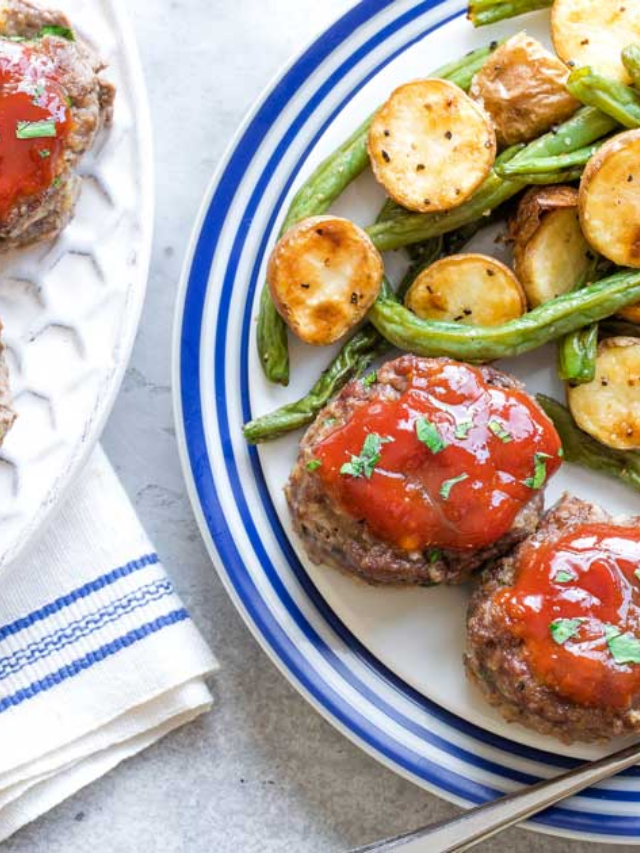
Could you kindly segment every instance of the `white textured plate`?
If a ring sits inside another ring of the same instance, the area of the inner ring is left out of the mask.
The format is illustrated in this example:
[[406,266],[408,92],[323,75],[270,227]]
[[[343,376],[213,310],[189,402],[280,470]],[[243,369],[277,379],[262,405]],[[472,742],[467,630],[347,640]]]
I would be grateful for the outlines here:
[[[576,758],[602,755],[602,747],[567,747],[517,726],[503,723],[466,681],[462,665],[465,609],[469,590],[452,588],[397,590],[372,588],[335,571],[311,564],[293,535],[282,491],[297,451],[298,434],[256,449],[246,447],[241,430],[244,421],[304,394],[329,358],[327,351],[292,345],[292,383],[287,389],[270,386],[263,377],[255,352],[255,315],[267,257],[292,194],[323,156],[349,135],[396,84],[420,76],[482,44],[526,26],[531,34],[548,40],[547,16],[542,13],[486,30],[474,31],[461,15],[463,0],[363,0],[317,39],[268,90],[238,134],[206,197],[187,263],[176,324],[175,355],[176,410],[182,453],[194,505],[207,543],[231,595],[266,650],[307,697],[352,739],[397,771],[459,803],[479,803],[574,764]],[[599,840],[640,842],[640,771],[632,770],[537,817],[528,825],[544,831]],[[605,503],[610,510],[640,512],[639,496],[613,482],[566,465],[549,490],[549,503],[565,489]],[[530,391],[561,393],[555,378],[552,347],[503,365],[525,380]],[[382,197],[379,189],[367,174],[352,185],[333,209],[364,223],[372,220]]]
[[83,160],[80,169],[84,181],[74,220],[56,242],[13,253],[0,260],[0,313],[18,419],[0,451],[0,568],[15,557],[42,525],[81,466],[99,436],[116,395],[130,354],[144,298],[153,226],[152,146],[147,100],[133,33],[120,0],[49,0],[67,13],[77,30],[93,44],[109,65],[106,75],[117,87],[113,126],[102,134],[94,151]]

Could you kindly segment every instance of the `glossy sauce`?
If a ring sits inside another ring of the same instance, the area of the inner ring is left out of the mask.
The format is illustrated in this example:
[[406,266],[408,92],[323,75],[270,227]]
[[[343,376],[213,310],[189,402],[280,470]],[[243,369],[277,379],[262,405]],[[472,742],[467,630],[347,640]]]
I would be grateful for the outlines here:
[[[0,39],[0,221],[6,221],[9,213],[18,200],[41,193],[51,185],[57,174],[64,143],[70,131],[72,121],[65,91],[59,81],[59,71],[53,54],[49,52],[48,40],[33,44]],[[56,136],[21,139],[16,136],[19,122],[54,122]]]
[[[640,530],[602,525],[580,525],[554,543],[532,544],[527,547],[520,561],[515,586],[501,591],[495,597],[496,604],[504,609],[512,632],[524,641],[528,660],[537,679],[568,699],[581,705],[618,708],[627,708],[640,690],[640,664],[620,664],[615,661],[605,638],[605,626],[614,626],[623,634],[630,633],[640,639],[640,581],[634,572],[640,567]],[[553,639],[550,626],[556,619],[583,619],[575,635],[561,645]],[[557,580],[558,571],[573,576],[573,580],[562,583]]]
[[[560,441],[552,424],[524,392],[489,386],[478,368],[452,362],[441,363],[408,356],[397,363],[406,373],[407,388],[396,401],[383,398],[382,394],[355,410],[347,423],[314,448],[314,454],[321,463],[316,472],[344,512],[364,521],[379,538],[407,550],[444,547],[462,550],[488,546],[509,530],[519,510],[535,496],[535,490],[524,483],[534,475],[534,454],[542,453],[546,479],[560,467]],[[354,477],[340,472],[345,462],[360,454],[368,434],[375,433],[383,438],[379,460],[370,475]],[[424,418],[436,426],[445,448],[436,453],[417,438],[416,423]],[[501,439],[490,427],[509,434]],[[467,478],[452,483],[463,474]]]

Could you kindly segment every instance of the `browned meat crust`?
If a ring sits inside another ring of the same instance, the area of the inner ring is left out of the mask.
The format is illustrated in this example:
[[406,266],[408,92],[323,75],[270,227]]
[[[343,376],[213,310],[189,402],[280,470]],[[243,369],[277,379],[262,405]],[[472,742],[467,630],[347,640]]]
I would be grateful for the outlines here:
[[[310,558],[317,563],[325,563],[358,575],[371,584],[411,584],[424,585],[461,583],[488,560],[500,557],[535,530],[543,509],[543,496],[539,493],[520,511],[510,531],[490,547],[474,551],[437,550],[408,552],[380,540],[368,528],[366,523],[346,515],[325,491],[321,479],[308,471],[306,465],[314,456],[314,447],[346,422],[358,407],[366,405],[375,397],[396,399],[405,390],[408,361],[414,356],[403,356],[378,370],[376,387],[367,387],[359,380],[352,381],[321,413],[302,439],[299,456],[285,490],[295,530],[302,539]],[[517,380],[490,367],[481,367],[485,379],[492,384],[507,388],[523,388]]]
[[[105,66],[89,46],[80,41],[73,42],[54,36],[46,36],[42,41],[48,42],[48,48],[53,52],[61,70],[60,80],[71,100],[71,110],[74,126],[68,139],[61,171],[55,183],[45,193],[19,201],[12,210],[6,222],[0,225],[0,252],[33,243],[53,239],[62,231],[72,217],[81,182],[74,172],[74,168],[84,153],[92,148],[101,129],[111,122],[115,88],[100,75]],[[0,4],[0,34],[11,36],[34,37],[45,26],[72,27],[64,13],[43,9],[26,0],[7,0]]]
[[[465,663],[468,675],[477,683],[487,699],[510,722],[517,722],[546,735],[552,735],[565,742],[601,740],[640,731],[640,714],[635,708],[624,712],[613,709],[584,707],[564,699],[551,689],[539,683],[530,669],[521,640],[510,634],[504,615],[492,598],[502,587],[513,585],[523,544],[486,571],[472,598],[468,615]],[[599,507],[574,497],[565,496],[544,517],[538,530],[532,537],[532,541],[556,541],[572,527],[585,523],[616,523]],[[626,519],[617,523],[628,525],[630,520]],[[640,523],[640,519],[631,519],[632,524]]]

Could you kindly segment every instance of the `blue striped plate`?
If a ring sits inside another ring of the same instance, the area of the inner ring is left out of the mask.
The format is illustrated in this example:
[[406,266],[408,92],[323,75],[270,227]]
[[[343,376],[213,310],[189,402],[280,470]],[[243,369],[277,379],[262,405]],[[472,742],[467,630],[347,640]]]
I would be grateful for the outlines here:
[[[462,805],[478,804],[574,765],[577,759],[602,755],[601,748],[570,748],[501,721],[465,681],[461,664],[467,591],[458,589],[375,590],[333,571],[309,565],[291,533],[281,490],[296,454],[298,435],[255,450],[244,445],[242,423],[304,393],[329,359],[327,353],[292,343],[292,383],[287,389],[271,387],[263,378],[255,353],[255,315],[265,262],[292,193],[318,162],[355,128],[398,83],[420,76],[476,46],[524,27],[533,35],[548,40],[547,17],[541,13],[476,33],[463,17],[463,0],[362,0],[320,36],[272,84],[242,126],[207,193],[194,234],[182,284],[174,341],[176,419],[186,477],[203,535],[232,599],[267,652],[311,703],[349,737],[389,767],[422,786]],[[529,827],[552,834],[623,843],[640,841],[640,772],[633,770],[537,817]],[[584,497],[604,495],[612,511],[632,510],[633,495],[588,473],[564,471],[553,484],[550,501],[566,488]],[[370,176],[362,176],[333,209],[366,224],[382,198]],[[551,350],[505,365],[527,381],[530,390],[556,391]]]

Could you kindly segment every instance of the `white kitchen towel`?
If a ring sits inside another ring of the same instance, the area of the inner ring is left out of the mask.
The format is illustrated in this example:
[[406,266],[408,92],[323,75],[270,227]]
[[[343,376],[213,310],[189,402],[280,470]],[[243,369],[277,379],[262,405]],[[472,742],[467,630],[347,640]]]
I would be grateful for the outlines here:
[[212,698],[202,678],[217,669],[215,659],[185,610],[104,453],[99,448],[42,538],[0,577],[0,841],[121,762],[210,708]]

